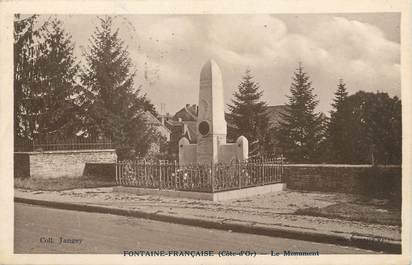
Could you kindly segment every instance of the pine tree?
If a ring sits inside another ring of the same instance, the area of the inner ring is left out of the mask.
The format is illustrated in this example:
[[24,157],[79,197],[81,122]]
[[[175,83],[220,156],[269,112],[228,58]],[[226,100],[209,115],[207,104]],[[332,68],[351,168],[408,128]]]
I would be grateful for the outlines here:
[[265,102],[261,101],[262,91],[258,91],[260,90],[259,84],[253,80],[250,70],[246,70],[242,80],[238,87],[238,91],[233,94],[232,105],[228,105],[230,113],[226,116],[231,126],[229,132],[229,138],[233,140],[242,135],[248,139],[250,148],[250,157],[269,154],[273,151],[270,144],[270,138],[268,134],[269,128],[269,121],[267,115],[267,107]]
[[319,146],[322,139],[322,126],[323,122],[321,114],[314,112],[318,103],[316,96],[313,92],[313,88],[308,75],[304,72],[301,63],[294,74],[290,90],[291,95],[288,96],[288,107],[285,113],[282,113],[283,120],[277,130],[277,137],[285,155],[289,161],[300,163],[301,162],[314,162],[318,158],[319,152]]
[[39,45],[41,53],[37,61],[37,66],[41,77],[32,87],[35,91],[35,97],[31,98],[35,107],[37,128],[37,138],[45,138],[49,139],[53,137],[61,138],[67,136],[73,136],[76,131],[76,117],[77,107],[74,101],[79,89],[76,79],[78,75],[79,68],[74,55],[74,45],[69,34],[64,30],[62,22],[55,18],[48,22],[46,29],[41,35],[43,40]]
[[82,95],[82,108],[84,115],[84,128],[85,134],[95,137],[102,135],[111,138],[117,150],[120,159],[127,158],[128,154],[137,152],[137,155],[144,155],[149,147],[151,142],[155,141],[157,135],[147,127],[142,115],[146,107],[150,111],[150,102],[143,96],[139,95],[139,90],[134,88],[134,83],[135,71],[128,52],[119,36],[119,29],[114,29],[112,18],[108,16],[104,17],[99,17],[100,24],[96,29],[89,41],[89,48],[84,53],[86,64],[83,70],[82,77],[82,81],[86,89]]
[[30,101],[26,100],[31,97],[31,89],[33,81],[36,79],[37,75],[35,70],[37,49],[35,44],[35,40],[39,35],[40,28],[35,28],[38,16],[39,15],[34,15],[24,18],[20,14],[16,14],[14,22],[14,129],[15,139],[33,139],[33,133],[35,130],[35,125],[31,119],[32,114]]
[[337,91],[335,93],[335,97],[333,101],[332,106],[335,109],[331,111],[335,113],[341,106],[342,106],[348,95],[348,93],[346,89],[346,85],[343,81],[343,79],[340,79],[339,82]]
[[75,80],[78,68],[73,53],[74,46],[71,41],[71,37],[65,32],[60,21],[56,19],[48,20],[36,29],[37,15],[22,19],[20,15],[15,16],[15,41],[14,45],[15,71],[14,85],[15,117],[15,133],[18,138],[39,139],[47,137],[67,135],[70,127],[74,120],[73,116],[75,108],[73,97],[76,87]]
[[332,162],[341,163],[343,162],[345,153],[348,153],[348,146],[346,142],[347,140],[347,131],[345,117],[343,113],[342,109],[346,100],[348,96],[348,93],[346,89],[346,84],[340,78],[337,90],[335,93],[335,97],[332,104],[333,110],[330,112],[331,116],[330,121],[328,125],[327,136],[328,149],[329,158]]

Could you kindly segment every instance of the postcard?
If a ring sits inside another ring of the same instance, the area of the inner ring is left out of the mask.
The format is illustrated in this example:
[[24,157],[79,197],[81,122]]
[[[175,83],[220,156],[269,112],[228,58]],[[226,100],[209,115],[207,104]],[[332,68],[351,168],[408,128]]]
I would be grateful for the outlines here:
[[410,264],[411,82],[411,7],[409,1],[260,1],[0,1],[1,54],[0,69],[1,144],[0,263],[5,264],[386,264]]

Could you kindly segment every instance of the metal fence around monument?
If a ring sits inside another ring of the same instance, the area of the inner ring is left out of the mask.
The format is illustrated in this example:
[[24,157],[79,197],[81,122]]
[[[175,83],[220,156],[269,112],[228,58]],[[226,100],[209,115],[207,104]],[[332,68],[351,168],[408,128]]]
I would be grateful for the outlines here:
[[283,159],[257,159],[242,162],[199,164],[193,164],[180,166],[175,162],[170,162],[166,161],[160,162],[130,161],[124,161],[116,163],[116,181],[117,185],[144,188],[185,191],[208,192],[215,192],[232,190],[277,183],[282,182],[283,168]]
[[17,152],[47,151],[74,150],[92,150],[113,149],[114,146],[110,138],[103,137],[99,138],[95,137],[96,138],[88,137],[90,138],[78,137],[60,137],[58,138],[50,138],[30,140],[26,139],[15,139],[14,146],[14,151]]

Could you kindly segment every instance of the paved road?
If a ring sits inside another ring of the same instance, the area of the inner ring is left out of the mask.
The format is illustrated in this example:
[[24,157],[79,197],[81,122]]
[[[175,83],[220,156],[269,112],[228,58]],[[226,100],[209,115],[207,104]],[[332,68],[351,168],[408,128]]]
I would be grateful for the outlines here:
[[[298,251],[319,251],[320,255],[325,254],[370,254],[376,252],[354,248],[296,240],[240,233],[189,226],[136,218],[104,214],[55,209],[23,204],[15,203],[15,253],[77,253],[122,254],[124,250],[212,250],[216,252],[220,250],[230,250],[234,251],[247,250],[253,250],[259,253],[269,254],[272,250],[281,252],[285,250]],[[60,238],[65,239],[65,243],[60,244]]]

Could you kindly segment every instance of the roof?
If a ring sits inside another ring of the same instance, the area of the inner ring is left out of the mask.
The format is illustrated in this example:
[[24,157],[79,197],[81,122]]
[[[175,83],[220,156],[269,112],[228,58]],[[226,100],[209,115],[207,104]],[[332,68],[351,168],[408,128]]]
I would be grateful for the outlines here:
[[183,121],[196,121],[197,119],[197,106],[196,104],[190,105],[191,104],[186,104],[182,109],[177,112],[176,113],[173,118],[175,120],[179,120],[180,117]]
[[159,121],[151,112],[147,111],[145,111],[142,116],[144,116],[143,117],[149,125],[156,126],[162,126],[168,130],[170,133],[170,129]]
[[166,125],[171,127],[175,126],[179,126],[183,123],[172,119],[170,119],[165,121]]

